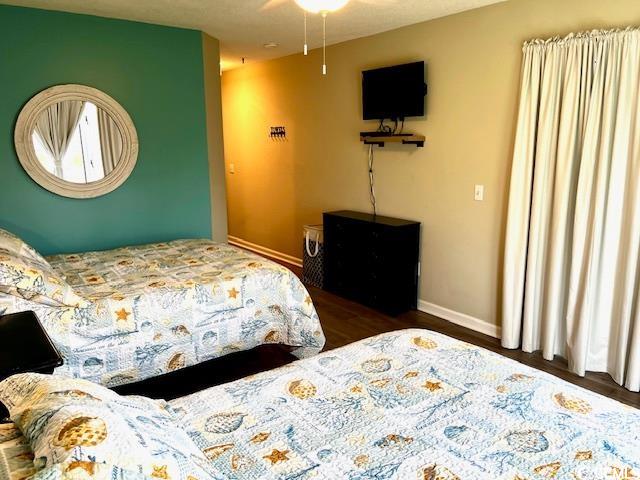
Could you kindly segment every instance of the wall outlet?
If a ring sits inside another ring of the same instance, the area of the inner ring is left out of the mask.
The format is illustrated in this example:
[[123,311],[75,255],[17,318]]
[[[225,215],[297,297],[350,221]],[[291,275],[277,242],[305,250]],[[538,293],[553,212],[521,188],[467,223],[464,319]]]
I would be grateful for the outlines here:
[[474,194],[474,200],[479,201],[483,201],[484,199],[484,185],[475,185]]

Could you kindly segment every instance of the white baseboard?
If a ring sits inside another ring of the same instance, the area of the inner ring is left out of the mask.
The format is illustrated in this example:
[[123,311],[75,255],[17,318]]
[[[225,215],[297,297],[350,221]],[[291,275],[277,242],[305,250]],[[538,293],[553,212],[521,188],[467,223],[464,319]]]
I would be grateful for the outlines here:
[[501,335],[501,327],[483,320],[428,302],[419,299],[418,304],[418,310],[439,317],[457,325],[465,327],[470,329],[499,339]]
[[[418,310],[438,317],[460,326],[491,336],[495,338],[500,338],[501,332],[501,328],[498,326],[480,319],[422,300],[418,300]],[[229,244],[249,250],[259,254],[273,258],[298,267],[302,267],[302,259],[250,242],[234,236],[228,235],[228,242]]]
[[286,254],[277,251],[260,245],[255,244],[234,236],[228,235],[228,243],[232,245],[252,251],[256,253],[270,257],[298,267],[302,267],[302,259]]

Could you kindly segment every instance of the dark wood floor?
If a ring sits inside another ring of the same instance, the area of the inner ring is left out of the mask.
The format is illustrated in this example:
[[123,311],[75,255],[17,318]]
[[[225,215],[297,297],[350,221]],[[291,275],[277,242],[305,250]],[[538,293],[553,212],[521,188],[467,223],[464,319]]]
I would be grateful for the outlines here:
[[[325,350],[336,348],[373,335],[405,328],[426,328],[490,350],[588,389],[633,406],[640,407],[640,394],[631,392],[616,384],[607,374],[589,373],[583,378],[569,372],[565,360],[558,358],[551,362],[544,360],[539,353],[528,354],[519,350],[509,350],[502,348],[498,339],[456,325],[437,317],[418,311],[412,311],[397,317],[391,317],[314,287],[308,287],[319,316],[327,340]],[[143,394],[156,398],[170,399],[200,390],[209,386],[220,384],[283,365],[296,359],[292,355],[275,346],[266,346],[247,352],[238,352],[200,365],[135,384],[116,388],[122,394]],[[293,271],[300,276],[300,269],[294,267]]]

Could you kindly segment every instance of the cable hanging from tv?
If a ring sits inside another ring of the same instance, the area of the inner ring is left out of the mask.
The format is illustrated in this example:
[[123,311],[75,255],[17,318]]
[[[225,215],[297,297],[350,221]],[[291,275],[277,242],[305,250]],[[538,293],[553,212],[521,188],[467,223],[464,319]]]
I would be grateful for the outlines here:
[[373,210],[374,217],[377,214],[377,204],[375,191],[374,172],[373,168],[374,162],[373,145],[369,145],[368,166],[369,175],[370,193],[370,200]]
[[391,126],[384,124],[384,119],[380,120],[378,128],[375,132],[363,132],[360,134],[376,134],[392,136],[393,135],[401,135],[403,134],[405,119],[399,118],[394,119],[394,124],[393,129]]

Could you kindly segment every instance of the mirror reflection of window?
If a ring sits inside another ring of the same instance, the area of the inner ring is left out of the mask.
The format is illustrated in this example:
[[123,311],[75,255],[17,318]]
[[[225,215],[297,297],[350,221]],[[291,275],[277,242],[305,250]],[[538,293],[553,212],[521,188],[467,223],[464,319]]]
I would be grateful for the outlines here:
[[104,178],[104,173],[97,106],[90,102],[84,102],[77,125],[71,136],[61,162],[60,171],[56,172],[55,161],[49,150],[45,146],[40,134],[35,130],[32,134],[35,152],[38,159],[48,172],[70,182],[77,183],[90,183]]
[[38,184],[51,192],[65,197],[78,199],[93,198],[110,193],[124,183],[131,174],[136,164],[139,145],[137,133],[131,117],[118,102],[100,90],[83,85],[67,84],[49,87],[33,96],[24,106],[17,118],[14,133],[15,146],[19,161],[27,174]]

